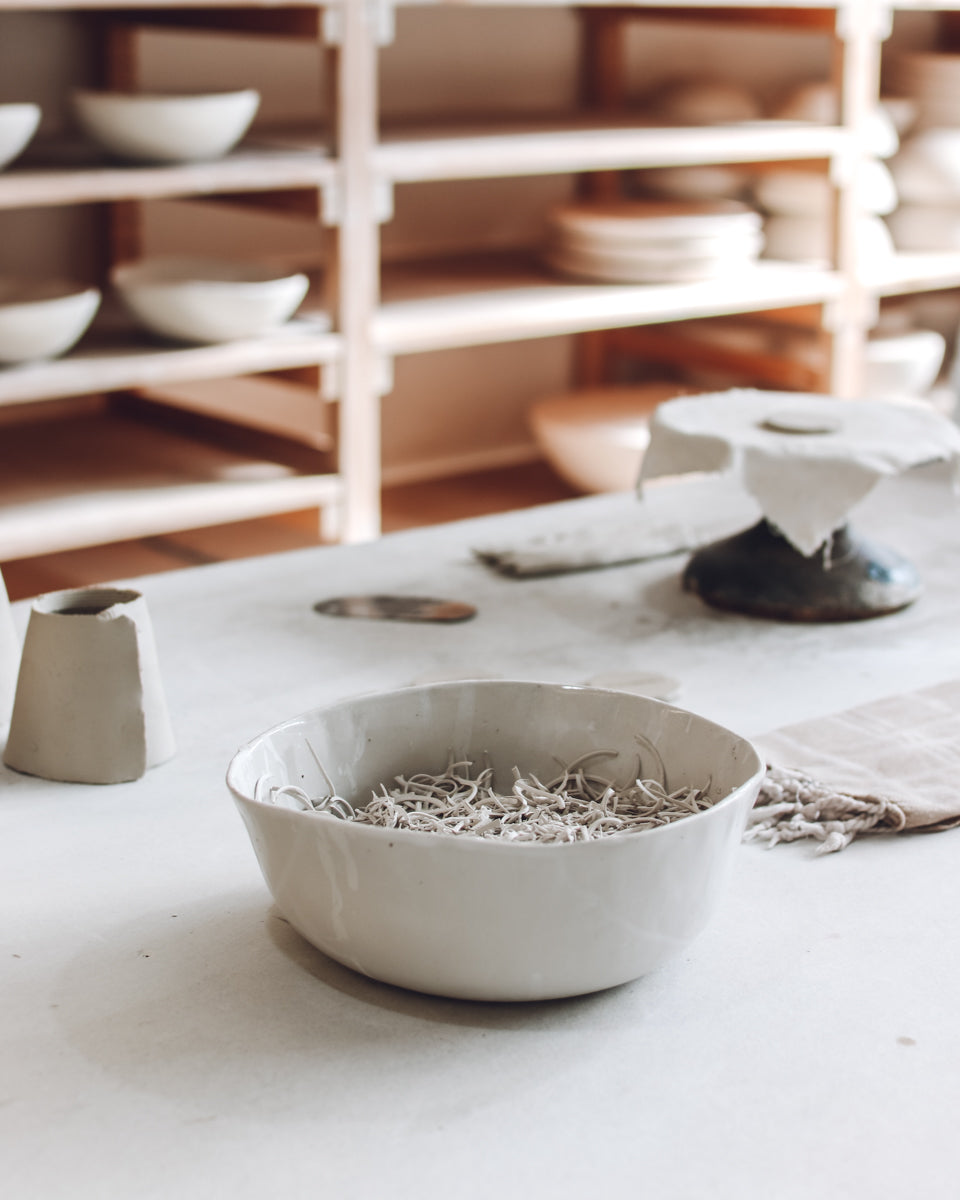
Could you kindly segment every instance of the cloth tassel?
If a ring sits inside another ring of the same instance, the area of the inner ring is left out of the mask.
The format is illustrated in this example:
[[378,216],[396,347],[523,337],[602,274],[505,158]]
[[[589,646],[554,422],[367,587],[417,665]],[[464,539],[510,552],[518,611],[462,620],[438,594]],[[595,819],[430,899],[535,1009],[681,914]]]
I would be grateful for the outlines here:
[[749,816],[744,841],[765,841],[770,848],[778,843],[810,838],[820,842],[815,854],[832,853],[843,849],[861,833],[896,833],[904,828],[907,816],[902,808],[887,798],[865,795],[855,796],[840,792],[797,771],[769,765],[755,805]]

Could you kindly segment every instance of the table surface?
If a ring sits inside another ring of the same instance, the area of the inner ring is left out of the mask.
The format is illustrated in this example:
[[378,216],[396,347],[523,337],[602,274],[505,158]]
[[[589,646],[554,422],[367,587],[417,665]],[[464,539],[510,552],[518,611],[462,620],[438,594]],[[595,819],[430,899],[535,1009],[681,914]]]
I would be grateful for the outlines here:
[[[679,703],[747,734],[960,675],[960,513],[941,475],[927,470],[880,486],[858,513],[857,526],[909,554],[928,584],[924,597],[899,615],[849,625],[793,626],[715,612],[679,588],[683,556],[526,582],[502,578],[473,560],[470,547],[593,522],[638,503],[630,496],[600,497],[389,537],[374,545],[301,551],[137,580],[151,612],[179,752],[137,782],[109,787],[66,785],[0,772],[0,1133],[6,1194],[22,1200],[199,1197],[577,1197],[737,1200],[957,1198],[956,1115],[960,1108],[959,832],[859,840],[843,853],[816,859],[809,844],[740,847],[731,884],[710,926],[679,959],[651,976],[600,994],[552,1003],[492,1005],[431,998],[378,984],[329,961],[294,934],[274,909],[222,776],[237,745],[280,719],[349,694],[471,674],[582,683],[608,672],[657,671],[680,681]],[[313,613],[314,601],[336,594],[392,591],[467,599],[480,609],[473,622],[448,626],[338,619]],[[13,606],[21,635],[29,605]]]

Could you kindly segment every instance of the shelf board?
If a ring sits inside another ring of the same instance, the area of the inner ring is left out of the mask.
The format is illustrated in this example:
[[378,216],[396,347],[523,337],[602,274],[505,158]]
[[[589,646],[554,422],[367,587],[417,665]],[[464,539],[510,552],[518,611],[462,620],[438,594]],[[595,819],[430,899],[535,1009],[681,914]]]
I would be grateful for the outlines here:
[[324,506],[339,501],[343,490],[337,475],[303,474],[283,463],[242,454],[152,422],[106,412],[102,415],[38,421],[5,427],[0,442],[0,560],[13,559]]
[[866,275],[864,281],[868,289],[882,296],[902,295],[932,290],[960,287],[960,251],[948,252],[900,252],[888,263],[875,264]]
[[566,172],[719,163],[778,161],[831,158],[852,146],[848,129],[797,122],[761,121],[714,127],[644,127],[635,117],[632,124],[574,117],[526,125],[386,131],[372,155],[373,170],[395,183],[559,173]]
[[762,261],[717,280],[685,284],[651,285],[588,284],[563,281],[535,262],[514,255],[391,267],[384,272],[383,301],[374,321],[374,339],[384,353],[401,354],[583,332],[707,316],[749,312],[827,302],[841,294],[843,279],[835,272],[791,264]]
[[254,142],[212,162],[153,165],[120,165],[64,155],[64,162],[56,160],[41,165],[15,164],[0,174],[0,209],[62,205],[135,199],[153,199],[192,195],[208,195],[325,187],[333,181],[338,169],[319,138],[309,150],[257,146]]
[[0,406],[136,388],[145,388],[331,363],[340,357],[340,337],[329,331],[329,320],[298,318],[263,337],[213,345],[186,346],[139,342],[124,337],[99,339],[92,334],[78,348],[61,359],[0,368]]

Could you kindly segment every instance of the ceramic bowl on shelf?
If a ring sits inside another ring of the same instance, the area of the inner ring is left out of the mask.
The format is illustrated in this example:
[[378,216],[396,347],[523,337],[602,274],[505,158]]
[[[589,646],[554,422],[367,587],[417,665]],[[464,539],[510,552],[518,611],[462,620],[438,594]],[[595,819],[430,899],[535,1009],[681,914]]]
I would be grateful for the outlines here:
[[900,151],[891,161],[890,168],[902,202],[922,204],[960,204],[960,127],[919,129],[905,139]]
[[[764,227],[765,238],[764,257],[770,259],[805,263],[819,267],[829,267],[832,257],[832,233],[830,224],[816,217],[773,215],[768,218]],[[867,213],[860,218],[856,227],[857,251],[863,262],[872,264],[890,258],[894,252],[891,234],[883,218]]]
[[[810,217],[823,221],[831,220],[836,191],[828,175],[822,172],[802,169],[798,170],[773,170],[760,173],[753,184],[753,197],[759,207],[771,214]],[[898,193],[891,171],[884,162],[877,159],[868,159],[861,163],[855,188],[860,207],[864,212],[885,215],[894,211],[898,203]]]
[[[841,119],[839,90],[831,81],[817,80],[804,82],[792,88],[774,109],[771,115],[776,120],[800,121],[832,126],[839,124]],[[869,153],[881,159],[888,158],[897,151],[899,144],[899,132],[891,114],[881,102],[865,119],[864,128],[865,146]]]
[[682,77],[667,80],[650,94],[646,105],[655,117],[676,124],[697,126],[702,125],[736,123],[759,120],[763,114],[760,104],[749,88],[735,81],[708,77]]
[[[594,992],[644,975],[683,950],[706,924],[719,900],[765,766],[748,741],[706,719],[649,697],[548,683],[477,680],[412,687],[350,699],[289,719],[240,748],[225,776],[279,911],[303,937],[336,961],[377,980],[429,993],[475,1000],[539,1000]],[[668,788],[708,787],[712,805],[699,813],[649,830],[563,843],[529,842],[378,827],[270,802],[271,789],[292,784],[317,797],[335,793],[360,806],[395,775],[445,771],[452,755],[492,767],[494,788],[511,789],[514,768],[552,780],[561,764],[600,750],[595,769],[620,787],[663,766]]]
[[865,350],[864,396],[877,399],[922,397],[929,392],[936,380],[944,360],[946,345],[944,336],[933,329],[914,329],[895,333],[880,333],[867,339]]
[[111,274],[112,283],[135,318],[149,331],[172,339],[195,343],[213,343],[259,336],[287,322],[302,302],[310,285],[306,274],[278,271],[258,263],[187,257],[161,257],[116,267]]
[[1,103],[0,108],[0,170],[12,162],[25,148],[36,131],[41,117],[41,110],[38,105],[31,103]]
[[641,190],[660,196],[691,200],[738,199],[747,187],[748,172],[742,168],[725,164],[704,164],[684,166],[656,168],[645,168],[635,173],[636,184]]
[[73,105],[77,120],[84,133],[102,148],[118,158],[140,162],[172,163],[202,161],[220,158],[235,146],[247,131],[259,106],[261,95],[254,89],[200,94],[162,94],[109,92],[78,89],[72,95]]
[[90,325],[100,305],[101,295],[99,289],[64,283],[33,283],[0,280],[0,364],[12,365],[55,358],[67,352],[78,342]]
[[649,442],[649,419],[658,404],[690,390],[673,381],[629,385],[615,385],[581,389],[542,398],[531,407],[528,419],[538,445],[555,471],[576,489],[588,493],[633,490],[636,485],[644,452]]
[[929,205],[908,203],[902,205],[885,219],[897,250],[908,252],[948,252],[960,250],[960,203],[954,204]]

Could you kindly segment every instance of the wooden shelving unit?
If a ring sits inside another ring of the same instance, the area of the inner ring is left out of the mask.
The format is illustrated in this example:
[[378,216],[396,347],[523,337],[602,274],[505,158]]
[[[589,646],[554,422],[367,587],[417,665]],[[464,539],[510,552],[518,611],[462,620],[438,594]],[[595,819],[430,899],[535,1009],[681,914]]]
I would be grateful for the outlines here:
[[[905,255],[878,269],[857,262],[853,247],[857,206],[852,183],[862,151],[861,130],[877,97],[881,51],[893,8],[948,9],[950,4],[845,0],[829,5],[814,2],[658,5],[580,0],[586,106],[550,119],[380,129],[378,66],[380,51],[396,35],[397,12],[411,6],[441,8],[452,0],[284,0],[182,0],[153,7],[148,0],[0,0],[0,12],[88,10],[119,46],[143,27],[274,32],[309,40],[334,63],[335,104],[330,126],[249,140],[220,163],[167,167],[113,166],[73,159],[57,164],[15,166],[0,174],[0,209],[85,204],[129,206],[158,198],[225,197],[268,208],[300,195],[303,209],[335,231],[323,312],[302,316],[272,337],[222,346],[164,347],[102,335],[60,361],[0,371],[0,407],[102,393],[172,389],[198,381],[307,370],[323,380],[316,405],[337,401],[331,448],[317,451],[315,470],[279,466],[276,477],[226,481],[210,467],[210,441],[179,454],[198,468],[196,484],[145,470],[142,488],[126,473],[117,485],[103,486],[103,462],[94,461],[87,479],[55,462],[43,496],[21,500],[13,483],[0,494],[0,559],[187,527],[315,505],[326,506],[329,528],[348,541],[376,536],[379,530],[380,408],[396,356],[526,339],[591,333],[707,317],[801,309],[827,332],[832,349],[823,385],[841,395],[857,394],[865,339],[882,296],[960,286],[960,255]],[[835,258],[832,270],[763,261],[731,280],[670,286],[587,285],[559,280],[531,258],[486,254],[467,260],[381,264],[380,228],[390,218],[395,190],[413,184],[554,174],[583,177],[642,168],[717,163],[770,164],[810,162],[829,170],[837,188]],[[618,40],[624,21],[679,16],[729,23],[748,22],[819,32],[831,38],[843,119],[836,127],[773,122],[677,129],[656,128],[619,109]],[[171,462],[170,433],[124,421],[117,436],[131,438],[129,462],[144,465],[151,435]],[[558,7],[555,0],[455,0],[459,7]],[[66,483],[57,502],[57,471]]]

